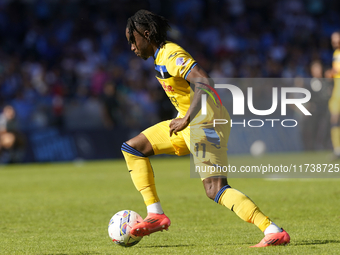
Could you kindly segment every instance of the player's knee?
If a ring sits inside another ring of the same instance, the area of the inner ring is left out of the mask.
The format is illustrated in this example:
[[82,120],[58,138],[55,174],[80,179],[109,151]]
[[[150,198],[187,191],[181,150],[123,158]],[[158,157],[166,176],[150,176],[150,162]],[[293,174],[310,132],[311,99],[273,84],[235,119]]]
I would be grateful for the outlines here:
[[211,199],[211,200],[215,200],[215,199],[222,187],[221,187],[217,185],[213,185],[205,189],[207,197]]
[[124,146],[132,148],[133,151],[137,151],[139,152],[146,157],[154,155],[154,152],[151,144],[145,136],[145,135],[141,133],[137,136],[129,140],[123,144]]
[[131,139],[123,143],[121,147],[121,151],[123,151],[127,152],[131,154],[136,154],[132,152],[138,152],[142,153],[139,148],[138,143],[135,143],[133,139]]
[[204,186],[207,197],[213,200],[215,200],[216,197],[219,192],[224,186],[228,185],[227,180],[225,177],[211,177],[204,180],[203,181]]
[[211,189],[207,189],[205,190],[206,192],[207,197],[211,199],[212,200],[214,200],[217,194],[217,192],[215,190]]
[[125,158],[129,157],[131,155],[129,154],[134,155],[140,157],[146,157],[143,153],[137,150],[125,142],[126,143],[123,143],[121,147],[121,151],[123,152]]
[[133,138],[123,143],[123,145],[126,144],[131,147],[136,149],[136,146],[139,144],[136,142],[135,141]]

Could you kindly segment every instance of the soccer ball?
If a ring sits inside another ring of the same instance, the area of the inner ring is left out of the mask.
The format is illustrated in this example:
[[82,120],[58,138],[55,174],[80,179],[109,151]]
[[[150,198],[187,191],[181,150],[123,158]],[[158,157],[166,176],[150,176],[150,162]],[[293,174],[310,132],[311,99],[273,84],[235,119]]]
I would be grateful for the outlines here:
[[111,219],[108,226],[108,232],[110,237],[113,241],[115,243],[121,246],[128,247],[130,247],[136,245],[142,238],[143,237],[135,236],[131,235],[130,232],[131,229],[134,225],[143,221],[142,217],[137,213],[133,211],[129,210],[124,210],[116,213]]

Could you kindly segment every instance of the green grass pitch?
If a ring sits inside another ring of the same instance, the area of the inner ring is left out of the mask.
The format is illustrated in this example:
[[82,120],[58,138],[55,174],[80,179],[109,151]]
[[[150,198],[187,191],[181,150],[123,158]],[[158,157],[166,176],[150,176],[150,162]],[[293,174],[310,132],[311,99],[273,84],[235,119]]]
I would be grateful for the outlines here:
[[[291,245],[253,249],[248,247],[259,242],[264,236],[256,227],[239,219],[234,213],[208,199],[205,195],[200,179],[189,178],[189,158],[165,157],[151,159],[156,176],[156,185],[164,210],[173,222],[168,232],[156,233],[142,239],[138,245],[130,248],[123,248],[114,244],[108,237],[107,228],[108,223],[113,214],[124,209],[131,209],[145,217],[146,211],[142,198],[133,185],[123,160],[69,163],[35,164],[0,166],[0,254],[340,254],[340,179],[229,179],[229,185],[247,194],[270,217],[280,226],[286,229],[291,237]],[[248,156],[233,156],[229,161],[234,164],[258,162],[270,162],[270,155],[259,159],[255,159]],[[296,156],[301,161],[319,157],[306,153]],[[283,161],[290,162],[294,155],[284,154],[278,156]],[[316,155],[326,157],[325,153]]]

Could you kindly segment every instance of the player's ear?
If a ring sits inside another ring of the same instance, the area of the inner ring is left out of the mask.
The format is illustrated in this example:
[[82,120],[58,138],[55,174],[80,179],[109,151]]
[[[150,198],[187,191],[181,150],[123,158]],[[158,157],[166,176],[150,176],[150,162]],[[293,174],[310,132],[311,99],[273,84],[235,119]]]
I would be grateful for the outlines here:
[[144,36],[148,41],[149,43],[150,41],[150,34],[149,30],[145,30],[144,32]]

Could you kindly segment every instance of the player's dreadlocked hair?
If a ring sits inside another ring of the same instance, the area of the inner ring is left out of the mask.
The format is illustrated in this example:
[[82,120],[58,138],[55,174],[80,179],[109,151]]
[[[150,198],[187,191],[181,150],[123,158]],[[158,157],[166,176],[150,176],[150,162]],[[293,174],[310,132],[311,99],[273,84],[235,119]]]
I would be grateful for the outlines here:
[[140,10],[133,15],[133,16],[129,18],[127,22],[127,26],[129,33],[129,37],[131,42],[135,42],[135,37],[134,39],[133,31],[137,32],[144,37],[144,35],[136,28],[139,27],[150,32],[149,39],[157,44],[157,45],[162,46],[165,42],[167,38],[167,31],[171,29],[169,25],[167,20],[163,17],[146,10]]

